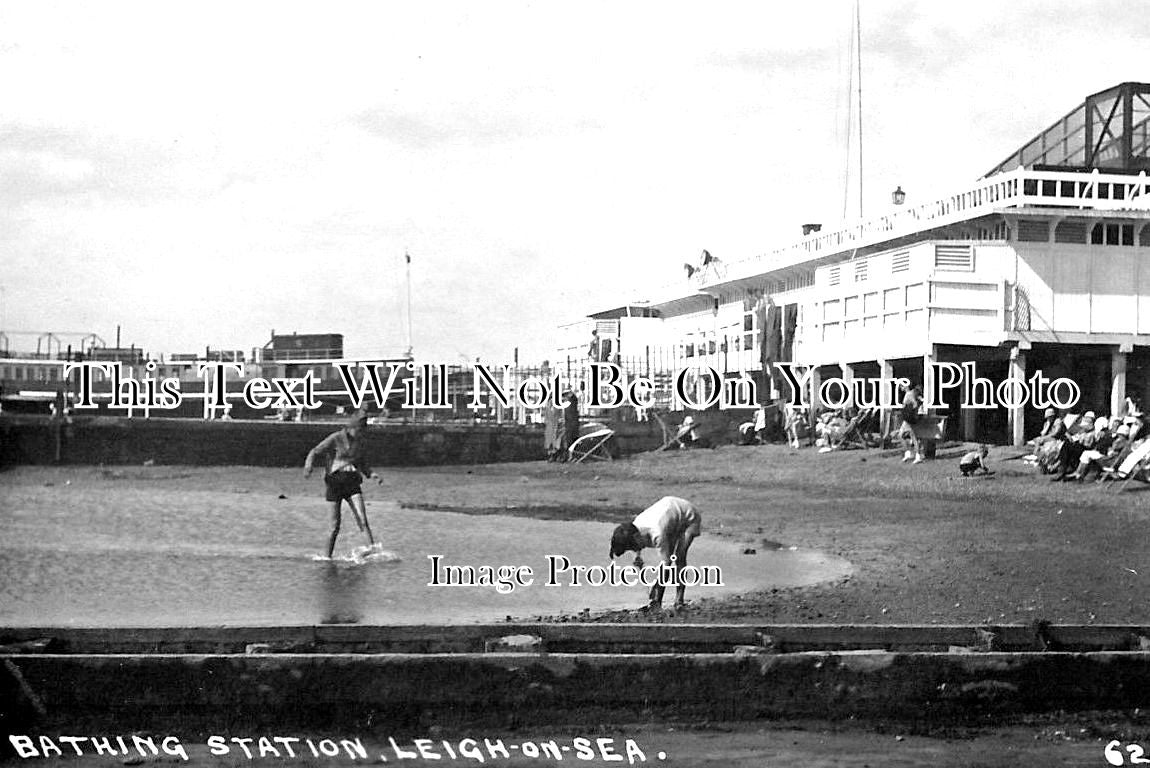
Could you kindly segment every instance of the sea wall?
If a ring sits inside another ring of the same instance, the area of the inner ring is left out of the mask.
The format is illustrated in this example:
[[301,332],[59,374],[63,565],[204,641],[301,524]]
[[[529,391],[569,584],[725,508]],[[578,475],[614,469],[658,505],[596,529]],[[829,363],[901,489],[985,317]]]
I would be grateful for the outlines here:
[[435,728],[658,721],[701,722],[732,720],[825,718],[835,720],[858,718],[941,723],[981,722],[1029,713],[1054,713],[1144,707],[1150,702],[1150,654],[1135,652],[1083,654],[1019,653],[956,654],[876,652],[872,653],[804,653],[773,655],[703,654],[655,654],[649,655],[496,653],[427,655],[391,654],[70,655],[0,655],[0,726],[17,733],[49,732],[85,721],[101,729],[150,730],[178,726],[182,729],[324,727],[355,729],[375,724],[383,728],[430,731]]
[[[246,420],[210,421],[187,418],[141,418],[78,416],[65,423],[42,415],[0,415],[0,466],[20,464],[121,464],[202,465],[299,466],[307,452],[326,435],[340,427],[338,422],[290,422]],[[545,459],[543,425],[444,423],[410,423],[398,422],[369,425],[366,432],[366,453],[373,466],[407,466],[490,463]],[[591,416],[583,418],[585,423],[600,422],[615,430],[617,447],[622,455],[659,449],[674,432],[683,414],[640,422]],[[701,434],[714,445],[735,441],[738,423],[751,417],[745,410],[692,412]]]
[[[165,465],[243,465],[276,467],[299,466],[310,449],[340,425],[332,423],[295,423],[172,419],[76,418],[69,425],[33,417],[0,419],[0,464],[141,464],[147,462]],[[366,431],[366,453],[374,466],[403,466],[527,461],[544,458],[542,430],[537,427],[496,425],[373,424]]]

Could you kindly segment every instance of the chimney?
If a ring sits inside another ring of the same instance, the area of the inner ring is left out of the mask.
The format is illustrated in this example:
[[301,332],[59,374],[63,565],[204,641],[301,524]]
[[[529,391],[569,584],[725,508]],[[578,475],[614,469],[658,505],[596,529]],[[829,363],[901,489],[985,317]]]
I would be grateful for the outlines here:
[[811,223],[807,224],[802,224],[802,233],[804,237],[813,233],[818,233],[821,229],[822,225],[818,223]]

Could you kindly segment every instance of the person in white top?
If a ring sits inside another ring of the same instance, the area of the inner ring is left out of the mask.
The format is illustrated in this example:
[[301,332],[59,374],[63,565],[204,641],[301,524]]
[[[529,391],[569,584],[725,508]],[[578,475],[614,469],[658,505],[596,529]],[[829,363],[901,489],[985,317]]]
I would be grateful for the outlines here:
[[[692,503],[682,498],[666,496],[647,508],[636,517],[632,523],[625,523],[616,527],[611,538],[610,556],[612,560],[628,551],[636,551],[634,564],[638,569],[643,567],[641,550],[651,547],[659,550],[661,564],[673,568],[676,576],[676,608],[684,606],[685,586],[677,577],[680,570],[687,565],[688,551],[693,541],[701,532],[701,515]],[[665,586],[660,578],[650,589],[648,609],[661,609]]]

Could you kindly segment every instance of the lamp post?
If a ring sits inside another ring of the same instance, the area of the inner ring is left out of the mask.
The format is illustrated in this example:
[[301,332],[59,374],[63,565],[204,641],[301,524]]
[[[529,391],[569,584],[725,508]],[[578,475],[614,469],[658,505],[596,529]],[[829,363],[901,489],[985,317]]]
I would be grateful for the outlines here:
[[901,186],[897,186],[896,189],[892,193],[891,197],[894,205],[899,206],[905,202],[906,193],[901,188]]

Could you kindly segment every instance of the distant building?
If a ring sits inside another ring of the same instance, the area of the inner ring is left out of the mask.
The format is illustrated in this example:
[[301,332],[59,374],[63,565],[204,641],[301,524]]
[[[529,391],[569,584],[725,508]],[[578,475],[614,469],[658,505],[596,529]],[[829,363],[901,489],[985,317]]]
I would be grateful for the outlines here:
[[117,362],[127,365],[143,365],[146,361],[146,356],[144,350],[133,346],[128,348],[114,347],[102,347],[92,346],[84,353],[77,353],[76,359],[83,359],[88,361]]
[[270,340],[261,348],[253,350],[252,362],[262,377],[299,377],[310,371],[319,379],[328,379],[336,376],[333,366],[326,361],[343,360],[343,334],[298,334],[278,335],[273,331]]
[[258,353],[259,362],[271,362],[283,360],[299,360],[303,359],[316,360],[343,359],[343,334],[303,334],[277,335],[273,333],[270,340]]

